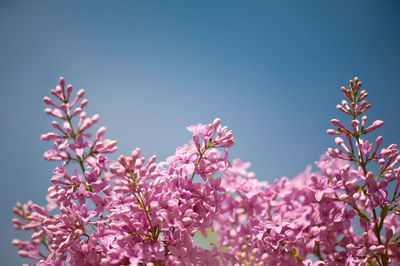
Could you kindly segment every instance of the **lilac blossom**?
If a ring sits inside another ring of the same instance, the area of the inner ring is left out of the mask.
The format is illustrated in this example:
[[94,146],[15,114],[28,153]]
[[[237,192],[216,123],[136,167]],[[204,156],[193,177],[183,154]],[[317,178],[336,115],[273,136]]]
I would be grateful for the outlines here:
[[[222,125],[218,118],[209,124],[199,124],[186,127],[192,135],[190,143],[177,148],[175,153],[159,163],[155,155],[146,159],[138,147],[128,156],[122,155],[113,161],[108,155],[117,152],[117,142],[105,138],[106,127],[100,127],[93,136],[90,132],[101,117],[97,114],[90,118],[84,110],[88,104],[83,88],[73,97],[72,85],[67,86],[61,77],[59,83],[51,92],[54,98],[44,97],[47,106],[45,113],[60,120],[51,122],[56,132],[44,133],[40,140],[53,142],[52,148],[43,154],[46,160],[60,162],[53,172],[47,197],[48,205],[43,208],[30,201],[24,204],[18,203],[13,211],[19,218],[12,219],[15,229],[32,232],[30,241],[13,240],[19,255],[38,265],[308,265],[381,265],[400,264],[400,192],[400,152],[395,143],[382,149],[383,137],[378,137],[375,142],[367,139],[367,134],[383,126],[383,121],[377,120],[368,126],[365,112],[373,106],[366,101],[368,94],[357,77],[350,81],[350,88],[341,87],[345,98],[336,108],[350,117],[348,124],[335,119],[330,120],[334,128],[326,131],[335,137],[336,148],[330,148],[315,164],[318,170],[312,171],[310,167],[293,179],[282,178],[270,183],[257,180],[254,173],[249,171],[250,163],[235,159],[230,163],[228,149],[234,145],[233,131]],[[210,229],[218,234],[218,242],[207,249],[196,246],[194,235],[199,231],[206,237]],[[388,187],[394,187],[394,193],[389,193]]]

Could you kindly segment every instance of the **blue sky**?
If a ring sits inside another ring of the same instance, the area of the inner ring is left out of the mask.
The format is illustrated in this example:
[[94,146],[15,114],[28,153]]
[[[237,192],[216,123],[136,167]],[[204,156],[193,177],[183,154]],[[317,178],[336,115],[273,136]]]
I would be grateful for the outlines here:
[[345,119],[334,107],[343,99],[339,88],[356,75],[363,81],[373,106],[369,114],[370,120],[379,119],[385,120],[385,126],[379,133],[384,136],[384,144],[400,143],[399,123],[400,69],[400,3],[395,1],[116,1],[0,1],[0,108],[1,128],[0,135],[3,190],[0,203],[3,214],[0,220],[0,257],[3,265],[17,265],[22,263],[10,240],[24,235],[11,229],[12,209],[16,201],[30,200],[45,205],[45,197],[53,169],[57,164],[44,161],[41,154],[49,148],[49,143],[40,143],[39,136],[51,130],[51,118],[42,113],[45,106],[42,100],[56,84],[61,75],[77,89],[84,87],[89,101],[88,113],[101,115],[100,124],[107,127],[107,136],[119,142],[117,155],[128,154],[136,147],[141,147],[146,157],[156,154],[161,161],[174,152],[176,147],[188,141],[191,137],[184,127],[191,124],[210,123],[217,116],[234,131],[236,142],[230,153],[232,158],[239,157],[252,163],[252,169],[259,178],[270,182],[283,176],[293,177],[319,158],[335,141],[325,133],[331,118]]

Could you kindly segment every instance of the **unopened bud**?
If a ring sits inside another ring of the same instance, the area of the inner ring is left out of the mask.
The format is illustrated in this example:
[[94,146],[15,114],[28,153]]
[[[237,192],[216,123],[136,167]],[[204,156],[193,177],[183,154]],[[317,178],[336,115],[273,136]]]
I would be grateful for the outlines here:
[[343,113],[349,114],[347,110],[344,109],[341,105],[337,105],[336,108],[340,111],[345,112]]
[[82,98],[84,96],[85,90],[84,89],[80,89],[77,93],[77,97]]
[[351,89],[353,90],[354,88],[354,81],[352,80],[350,80],[349,83]]
[[335,138],[335,143],[339,146],[341,146],[344,142],[342,138],[338,137]]
[[96,142],[100,140],[104,135],[106,131],[106,127],[100,127],[97,132],[96,135],[96,139],[95,137]]
[[348,102],[346,100],[342,100],[341,104],[344,106],[342,107],[345,107],[348,111],[350,108]]
[[75,108],[74,112],[72,113],[71,117],[73,117],[81,113],[82,112],[82,108],[78,107],[79,108]]
[[384,122],[381,120],[376,120],[371,126],[365,129],[366,133],[372,132],[373,131],[383,126]]
[[65,100],[69,101],[70,100],[70,96],[72,92],[73,88],[71,84],[70,83],[67,87],[67,99]]
[[82,109],[86,107],[88,103],[88,101],[89,100],[85,99],[83,100],[82,100],[80,108],[82,108]]
[[360,93],[359,100],[360,101],[368,97],[368,93],[364,90],[363,89]]
[[59,83],[61,87],[64,87],[65,85],[65,81],[64,77],[61,76],[59,79]]
[[141,150],[140,148],[136,148],[131,154],[132,159],[135,161],[141,156]]
[[357,134],[359,130],[358,129],[358,128],[360,124],[361,123],[357,120],[353,120],[352,122],[351,120],[351,124],[353,131],[354,134]]
[[355,89],[355,94],[357,94],[360,89],[362,85],[362,82],[358,82]]
[[381,136],[379,136],[376,140],[375,148],[374,149],[373,154],[377,154],[376,153],[383,141],[383,137]]
[[216,118],[213,122],[213,127],[215,131],[218,127],[219,125],[220,127],[221,120],[218,118]]
[[128,168],[128,165],[126,159],[122,154],[118,159],[118,161],[124,168]]
[[51,98],[50,98],[46,96],[46,97],[43,98],[44,102],[49,105],[52,105],[53,102],[52,102]]
[[93,124],[97,122],[98,122],[98,121],[100,117],[100,115],[99,114],[95,114],[92,118]]

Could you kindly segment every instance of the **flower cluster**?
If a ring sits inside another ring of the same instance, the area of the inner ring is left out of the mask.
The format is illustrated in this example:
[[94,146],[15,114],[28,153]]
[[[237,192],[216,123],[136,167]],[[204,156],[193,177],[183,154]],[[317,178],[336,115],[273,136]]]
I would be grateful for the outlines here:
[[[62,121],[51,122],[57,133],[42,134],[41,140],[53,142],[52,149],[44,153],[45,160],[60,161],[60,166],[54,170],[47,196],[48,206],[42,207],[30,202],[23,204],[18,203],[13,212],[20,217],[13,220],[15,229],[32,231],[31,241],[13,240],[20,256],[33,260],[38,265],[271,265],[379,265],[400,264],[400,156],[396,144],[381,149],[383,137],[378,137],[373,145],[364,136],[384,125],[379,119],[367,127],[367,117],[363,114],[372,106],[365,100],[368,95],[356,78],[350,82],[350,89],[341,88],[346,98],[337,108],[351,118],[350,127],[345,127],[339,120],[333,119],[332,124],[337,128],[328,130],[328,134],[336,136],[337,149],[330,149],[316,164],[319,170],[312,173],[311,167],[293,179],[282,178],[270,184],[256,180],[254,173],[248,171],[250,164],[237,159],[229,161],[228,150],[234,143],[233,132],[222,126],[218,118],[211,124],[186,127],[192,134],[192,142],[176,149],[175,154],[160,163],[154,156],[146,160],[138,147],[128,156],[121,156],[114,162],[109,155],[117,151],[117,142],[104,138],[106,128],[100,127],[93,137],[89,132],[99,120],[99,115],[88,117],[84,109],[88,103],[81,89],[72,100],[72,85],[65,86],[64,78],[60,78],[59,84],[51,93],[57,101],[45,96],[46,113]],[[218,244],[206,249],[196,246],[193,237],[199,231],[206,237],[210,229],[218,234]],[[361,123],[357,118],[362,115]]]
[[[365,139],[365,135],[381,127],[384,122],[377,120],[367,127],[367,116],[362,116],[361,123],[356,119],[372,106],[364,100],[369,94],[363,89],[360,93],[361,83],[356,78],[350,81],[350,89],[341,88],[346,98],[337,108],[351,118],[350,127],[346,128],[339,120],[333,119],[332,124],[338,128],[326,131],[329,135],[343,136],[345,140],[339,137],[335,139],[338,148],[329,150],[316,164],[320,171],[312,172],[310,168],[292,180],[284,178],[271,185],[256,180],[253,173],[246,172],[250,164],[236,160],[225,174],[223,182],[227,192],[227,199],[224,203],[223,215],[219,216],[214,228],[219,234],[221,251],[224,264],[258,265],[379,265],[400,264],[400,204],[399,200],[400,170],[400,159],[398,147],[393,144],[378,151],[382,143],[382,137],[377,138],[374,145]],[[368,169],[372,163],[377,163],[378,174]],[[387,192],[389,187],[394,188],[391,193]]]

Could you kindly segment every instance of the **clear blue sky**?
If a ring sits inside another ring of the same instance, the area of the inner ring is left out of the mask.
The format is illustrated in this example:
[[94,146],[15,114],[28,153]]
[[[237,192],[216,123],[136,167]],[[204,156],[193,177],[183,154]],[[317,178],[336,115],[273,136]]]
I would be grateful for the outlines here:
[[383,119],[386,124],[380,132],[384,137],[384,144],[400,143],[399,109],[400,85],[400,1],[121,1],[1,1],[0,3],[0,56],[1,180],[0,259],[2,265],[17,265],[23,263],[11,243],[12,238],[24,236],[12,229],[12,208],[17,200],[24,202],[30,199],[40,204],[45,204],[45,196],[55,164],[44,161],[41,156],[50,145],[39,141],[40,135],[51,130],[51,118],[42,113],[45,106],[41,99],[55,86],[59,76],[63,76],[78,89],[84,87],[89,101],[88,112],[101,114],[100,124],[108,127],[107,137],[118,140],[120,149],[117,154],[129,154],[136,146],[141,147],[146,156],[156,154],[161,161],[191,137],[184,127],[198,122],[207,123],[218,117],[234,131],[237,142],[230,155],[252,162],[252,169],[260,179],[272,181],[283,176],[293,177],[319,158],[335,141],[325,133],[331,118],[343,118],[334,107],[343,99],[339,89],[357,74],[364,83],[374,107],[369,113],[370,119]]

